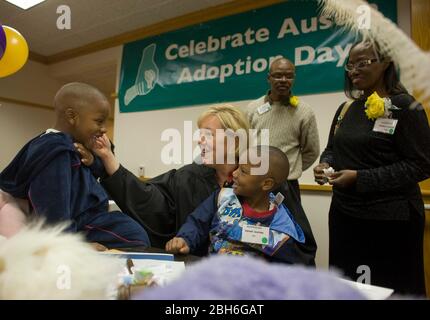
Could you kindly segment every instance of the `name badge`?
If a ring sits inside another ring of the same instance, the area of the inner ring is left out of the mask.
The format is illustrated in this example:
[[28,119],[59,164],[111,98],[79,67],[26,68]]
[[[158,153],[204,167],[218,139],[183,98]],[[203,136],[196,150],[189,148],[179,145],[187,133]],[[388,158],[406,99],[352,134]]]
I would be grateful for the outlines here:
[[244,242],[258,244],[267,245],[269,241],[269,227],[260,226],[254,225],[244,225],[242,228],[242,237],[241,241]]
[[378,118],[375,122],[373,129],[373,131],[378,132],[389,134],[394,134],[395,129],[398,121],[398,119],[382,118]]
[[275,200],[274,200],[277,206],[280,206],[285,198],[279,191],[275,197]]
[[270,103],[267,102],[265,103],[258,108],[257,110],[260,115],[265,113],[269,111],[273,107],[271,107]]

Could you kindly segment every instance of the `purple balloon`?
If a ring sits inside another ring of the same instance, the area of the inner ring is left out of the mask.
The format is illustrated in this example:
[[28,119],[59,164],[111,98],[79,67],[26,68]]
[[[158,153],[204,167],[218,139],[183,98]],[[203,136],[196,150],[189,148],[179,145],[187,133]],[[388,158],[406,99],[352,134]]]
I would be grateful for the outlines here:
[[6,49],[6,36],[3,28],[1,24],[0,25],[0,59],[2,58],[4,53]]

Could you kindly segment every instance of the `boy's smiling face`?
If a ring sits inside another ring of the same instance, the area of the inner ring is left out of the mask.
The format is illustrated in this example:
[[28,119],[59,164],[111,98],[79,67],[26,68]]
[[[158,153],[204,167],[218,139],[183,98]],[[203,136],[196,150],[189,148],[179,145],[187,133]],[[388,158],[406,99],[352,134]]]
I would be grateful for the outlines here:
[[107,132],[106,126],[106,122],[108,118],[110,109],[109,104],[107,100],[99,98],[100,99],[96,99],[86,106],[81,108],[76,113],[74,117],[72,122],[73,130],[72,135],[75,141],[83,144],[86,148],[91,148],[94,142],[95,138],[101,136]]
[[251,175],[251,168],[260,166],[258,165],[244,164],[240,164],[237,169],[233,173],[233,189],[235,194],[246,197],[252,197],[262,192],[268,192],[272,186],[272,182],[269,180],[274,180],[266,175]]

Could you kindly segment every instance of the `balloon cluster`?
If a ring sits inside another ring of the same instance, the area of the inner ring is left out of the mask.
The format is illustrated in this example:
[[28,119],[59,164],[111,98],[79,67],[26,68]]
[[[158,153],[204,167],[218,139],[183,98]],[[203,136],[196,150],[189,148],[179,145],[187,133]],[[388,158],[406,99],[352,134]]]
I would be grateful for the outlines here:
[[26,62],[28,58],[29,51],[27,43],[23,36],[16,30],[12,28],[7,26],[2,26],[0,23],[0,78],[5,77],[14,73],[18,71]]

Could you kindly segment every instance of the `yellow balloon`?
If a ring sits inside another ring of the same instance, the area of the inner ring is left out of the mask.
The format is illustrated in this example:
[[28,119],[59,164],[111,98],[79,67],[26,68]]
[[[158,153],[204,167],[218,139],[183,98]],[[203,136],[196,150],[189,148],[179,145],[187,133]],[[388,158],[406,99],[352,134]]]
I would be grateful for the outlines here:
[[19,32],[12,28],[7,26],[2,25],[6,35],[6,49],[3,56],[0,60],[0,78],[5,77],[12,74],[16,72],[23,67],[26,62],[28,58],[29,51],[27,43],[23,36]]

